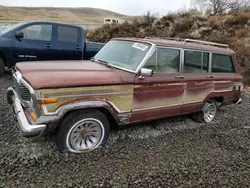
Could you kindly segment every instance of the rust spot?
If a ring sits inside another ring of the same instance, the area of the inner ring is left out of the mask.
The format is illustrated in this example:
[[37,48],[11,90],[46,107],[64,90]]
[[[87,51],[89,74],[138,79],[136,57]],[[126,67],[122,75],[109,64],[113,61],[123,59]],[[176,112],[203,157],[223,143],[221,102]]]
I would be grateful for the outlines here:
[[78,102],[91,101],[89,100],[94,101],[98,101],[102,100],[103,101],[107,101],[103,98],[89,97],[82,97],[84,98],[69,99],[65,101],[56,107],[56,111],[57,110],[63,106],[69,104]]

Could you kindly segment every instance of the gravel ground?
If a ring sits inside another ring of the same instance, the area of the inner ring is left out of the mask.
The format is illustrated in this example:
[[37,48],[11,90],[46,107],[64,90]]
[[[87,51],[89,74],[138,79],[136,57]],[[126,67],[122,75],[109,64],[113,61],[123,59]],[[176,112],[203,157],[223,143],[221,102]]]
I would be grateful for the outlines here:
[[0,176],[0,187],[114,187],[188,187],[250,187],[250,137],[249,135],[250,127],[249,123],[250,119],[249,103],[250,105],[250,94],[243,94],[244,103],[237,106],[235,105],[221,108],[215,121],[209,125],[201,124],[194,122],[187,116],[169,119],[125,127],[117,130],[112,130],[109,142],[107,146],[103,148],[87,154],[79,155],[72,155],[60,154],[56,149],[52,141],[51,136],[34,140],[26,139],[21,136],[16,126],[16,119],[13,114],[12,110],[6,101],[6,89],[11,83],[11,77],[8,73],[0,78]]

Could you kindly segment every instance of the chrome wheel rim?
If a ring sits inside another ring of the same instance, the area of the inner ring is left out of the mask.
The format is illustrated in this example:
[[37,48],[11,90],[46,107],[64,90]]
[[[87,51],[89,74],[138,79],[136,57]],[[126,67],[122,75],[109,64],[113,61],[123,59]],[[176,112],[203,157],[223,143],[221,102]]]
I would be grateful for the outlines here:
[[207,102],[204,107],[203,110],[204,117],[204,121],[207,123],[211,122],[215,117],[217,110],[215,103],[212,101],[208,102]]
[[76,153],[87,152],[92,150],[98,147],[101,143],[103,139],[104,135],[104,127],[102,123],[99,120],[90,118],[89,119],[85,119],[80,121],[73,125],[67,135],[67,145],[70,151]]

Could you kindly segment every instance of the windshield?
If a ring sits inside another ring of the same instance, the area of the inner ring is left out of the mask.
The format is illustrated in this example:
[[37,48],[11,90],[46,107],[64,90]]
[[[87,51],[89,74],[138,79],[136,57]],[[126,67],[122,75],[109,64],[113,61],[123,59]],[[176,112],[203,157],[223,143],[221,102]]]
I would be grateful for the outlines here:
[[151,46],[150,44],[138,42],[128,41],[114,41],[116,40],[108,42],[95,56],[94,59],[97,60],[104,62],[111,66],[113,66],[119,68],[126,69],[134,72],[148,52]]
[[5,28],[0,29],[0,35],[2,35],[20,26],[25,23],[22,22],[20,23],[8,26],[5,26]]

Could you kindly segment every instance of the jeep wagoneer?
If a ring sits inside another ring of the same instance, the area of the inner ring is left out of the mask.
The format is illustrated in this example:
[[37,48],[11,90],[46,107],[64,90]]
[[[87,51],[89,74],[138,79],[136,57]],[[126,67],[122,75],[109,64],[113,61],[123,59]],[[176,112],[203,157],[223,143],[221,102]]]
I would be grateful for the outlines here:
[[13,71],[13,87],[8,88],[8,102],[13,105],[18,120],[18,124],[23,136],[28,137],[36,137],[50,131],[54,132],[55,144],[61,152],[67,152],[80,153],[90,151],[104,145],[107,142],[111,126],[116,124],[121,125],[186,114],[194,114],[194,118],[209,123],[214,119],[218,108],[224,105],[238,104],[242,102],[240,97],[243,86],[235,54],[227,45],[209,42],[188,39],[184,40],[169,40],[158,38],[117,38],[110,40],[90,61],[76,61],[46,62],[32,62],[18,63]]

